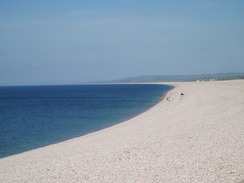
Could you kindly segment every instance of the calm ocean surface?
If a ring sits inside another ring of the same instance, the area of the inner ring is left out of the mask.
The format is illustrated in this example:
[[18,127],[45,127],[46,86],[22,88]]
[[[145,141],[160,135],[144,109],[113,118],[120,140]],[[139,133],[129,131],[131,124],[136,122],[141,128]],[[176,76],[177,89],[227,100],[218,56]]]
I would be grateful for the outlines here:
[[52,144],[83,135],[111,126],[130,118],[148,109],[160,101],[160,97],[173,87],[166,85],[148,85],[140,84],[138,85],[95,85],[51,86],[28,86],[6,87],[0,87],[0,158],[8,156]]

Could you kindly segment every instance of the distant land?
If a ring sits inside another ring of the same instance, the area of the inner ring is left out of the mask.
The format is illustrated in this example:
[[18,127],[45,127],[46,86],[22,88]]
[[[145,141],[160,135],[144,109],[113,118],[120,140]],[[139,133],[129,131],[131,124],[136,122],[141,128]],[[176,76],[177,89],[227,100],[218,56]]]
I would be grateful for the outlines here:
[[244,73],[219,73],[215,74],[210,74],[192,75],[150,75],[134,77],[123,78],[121,79],[106,81],[98,81],[95,83],[124,83],[143,82],[161,82],[180,81],[200,81],[219,80],[225,80],[240,79],[244,79]]

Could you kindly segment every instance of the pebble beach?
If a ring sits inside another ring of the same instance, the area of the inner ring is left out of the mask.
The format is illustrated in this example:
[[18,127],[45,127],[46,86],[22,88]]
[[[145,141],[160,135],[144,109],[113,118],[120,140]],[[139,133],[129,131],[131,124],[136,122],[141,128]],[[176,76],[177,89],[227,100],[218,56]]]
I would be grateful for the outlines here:
[[233,80],[229,81],[183,82],[162,83],[176,87],[168,92],[162,101],[147,111],[133,118],[114,126],[86,135],[63,142],[23,153],[0,159],[0,182],[7,183],[76,183],[117,182],[126,183],[137,182],[160,183],[229,183],[241,183],[244,179],[244,80]]

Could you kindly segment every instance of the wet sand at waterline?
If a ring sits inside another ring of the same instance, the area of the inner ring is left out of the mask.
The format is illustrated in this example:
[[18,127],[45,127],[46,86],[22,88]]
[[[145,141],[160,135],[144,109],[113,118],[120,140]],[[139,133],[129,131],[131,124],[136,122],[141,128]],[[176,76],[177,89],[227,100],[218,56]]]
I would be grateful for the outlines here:
[[241,182],[244,178],[244,80],[235,80],[231,81],[161,83],[173,85],[176,87],[169,92],[162,101],[147,111],[131,119],[112,127],[77,138],[20,154],[0,159],[0,182],[8,183],[19,182],[50,182],[54,183],[71,182],[157,182],[173,183],[178,182],[216,183],[220,182],[227,183]]

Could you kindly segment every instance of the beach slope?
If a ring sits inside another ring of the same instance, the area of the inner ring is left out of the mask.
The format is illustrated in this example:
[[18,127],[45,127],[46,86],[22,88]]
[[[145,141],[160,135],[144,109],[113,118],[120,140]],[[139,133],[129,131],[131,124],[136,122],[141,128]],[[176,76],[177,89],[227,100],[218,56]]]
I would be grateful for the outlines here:
[[162,101],[149,110],[134,118],[109,128],[77,138],[57,144],[5,158],[0,159],[0,182],[9,183],[36,182],[68,183],[85,182],[133,182],[174,183],[178,182],[217,183],[240,183],[244,178],[244,80],[235,80],[231,81],[195,82],[163,83],[174,85],[174,89],[170,91]]

